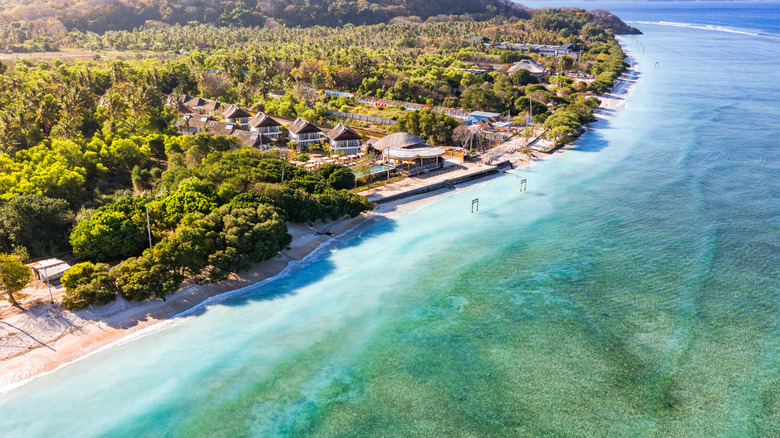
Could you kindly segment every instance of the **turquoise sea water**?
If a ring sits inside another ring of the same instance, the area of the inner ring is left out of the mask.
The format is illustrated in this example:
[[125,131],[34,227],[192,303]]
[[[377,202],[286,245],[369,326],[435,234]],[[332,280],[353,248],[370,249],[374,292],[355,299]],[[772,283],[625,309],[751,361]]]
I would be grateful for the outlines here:
[[[642,70],[632,95],[611,122],[600,121],[570,150],[520,171],[452,192],[409,214],[362,228],[284,276],[134,341],[117,345],[0,395],[0,436],[109,436],[780,436],[780,91],[780,32],[759,24],[733,28],[740,33],[655,24],[640,24],[645,34],[624,39]],[[765,4],[728,3],[716,20],[698,19],[696,14],[672,20],[697,25],[726,25],[728,16],[750,16],[744,8],[766,8]],[[658,21],[652,8],[643,19],[643,3],[622,5],[632,21]],[[528,179],[528,192],[520,193],[517,175]],[[479,213],[470,214],[471,199],[480,198]]]

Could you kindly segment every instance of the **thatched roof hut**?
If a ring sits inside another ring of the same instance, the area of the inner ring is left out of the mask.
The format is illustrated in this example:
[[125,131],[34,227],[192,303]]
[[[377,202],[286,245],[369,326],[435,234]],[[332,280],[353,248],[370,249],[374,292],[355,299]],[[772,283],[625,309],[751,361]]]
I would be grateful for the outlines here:
[[426,142],[422,137],[405,132],[398,132],[389,135],[370,144],[372,148],[378,151],[383,151],[387,149],[404,149],[423,146]]
[[543,76],[547,73],[547,69],[542,66],[534,61],[529,59],[523,59],[511,66],[507,72],[509,76],[513,75],[517,72],[521,70],[526,70],[533,75],[538,77]]

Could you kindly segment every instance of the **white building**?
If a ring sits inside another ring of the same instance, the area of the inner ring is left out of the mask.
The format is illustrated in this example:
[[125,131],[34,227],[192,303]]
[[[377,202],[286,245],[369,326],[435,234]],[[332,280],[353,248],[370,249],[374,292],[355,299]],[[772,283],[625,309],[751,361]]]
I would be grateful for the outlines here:
[[260,112],[248,122],[251,132],[260,133],[273,140],[279,140],[282,134],[281,124],[265,113]]
[[298,146],[302,150],[308,150],[312,144],[316,144],[322,141],[323,137],[323,132],[315,125],[301,118],[297,118],[289,127],[289,134],[290,140]]
[[330,150],[331,154],[355,155],[359,152],[362,145],[362,137],[352,129],[347,126],[340,123],[326,134],[330,140]]

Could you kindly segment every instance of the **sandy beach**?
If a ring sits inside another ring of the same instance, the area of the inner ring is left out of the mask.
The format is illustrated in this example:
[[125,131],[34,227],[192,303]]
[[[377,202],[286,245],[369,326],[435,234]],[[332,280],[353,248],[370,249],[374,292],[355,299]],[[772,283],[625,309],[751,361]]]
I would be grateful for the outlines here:
[[[59,298],[63,293],[61,286],[56,289],[55,305],[51,305],[46,301],[33,306],[27,304],[27,311],[5,312],[0,323],[0,388],[57,368],[131,334],[176,316],[213,297],[258,283],[281,273],[292,263],[301,260],[332,239],[353,229],[373,216],[372,212],[351,218],[308,226],[288,223],[289,233],[294,237],[290,247],[272,259],[258,264],[248,271],[232,275],[227,281],[209,284],[185,284],[180,291],[163,300],[155,300],[142,303],[130,302],[120,297],[113,303],[98,308],[72,312],[59,308]],[[47,300],[49,292],[42,286]],[[8,307],[3,302],[3,311]]]
[[347,234],[359,226],[376,220],[389,219],[418,206],[438,192],[428,194],[385,204],[373,211],[351,218],[310,225],[288,224],[288,232],[294,237],[290,246],[272,259],[258,264],[248,271],[234,274],[225,282],[204,284],[186,284],[177,292],[167,297],[166,301],[156,300],[140,303],[127,301],[121,297],[109,305],[78,311],[62,310],[59,303],[64,292],[61,286],[52,289],[55,305],[50,304],[47,286],[37,283],[30,299],[21,302],[25,310],[14,308],[5,302],[0,303],[0,392],[35,376],[52,371],[131,335],[186,314],[201,305],[210,305],[212,300],[229,292],[252,286],[281,274],[293,264],[310,256],[316,256],[318,250],[328,246],[334,239]]
[[[61,287],[53,289],[54,305],[49,304],[49,292],[45,285],[37,284],[32,298],[23,303],[24,311],[4,303],[0,304],[0,392],[37,375],[52,371],[131,335],[171,319],[203,304],[208,305],[212,299],[228,292],[251,286],[283,273],[291,264],[310,256],[316,256],[317,250],[328,245],[334,237],[342,236],[362,225],[369,225],[372,220],[390,219],[411,209],[417,208],[443,192],[440,190],[383,204],[372,211],[356,217],[308,226],[288,223],[289,233],[294,237],[291,245],[272,259],[255,265],[250,271],[232,275],[227,281],[211,284],[185,284],[180,291],[168,297],[166,301],[156,300],[142,303],[130,302],[120,297],[113,303],[99,308],[73,312],[60,309],[59,302],[64,292]],[[635,62],[629,58],[632,66],[617,80],[612,92],[600,97],[602,103],[595,113],[598,119],[609,119],[622,108],[638,76]],[[510,161],[517,166],[526,165],[547,155],[534,152],[528,154],[519,152],[524,146],[519,139],[511,139],[490,152],[494,161]],[[383,189],[389,191],[424,186],[432,182],[422,178],[410,178]],[[373,189],[372,193],[383,190]]]

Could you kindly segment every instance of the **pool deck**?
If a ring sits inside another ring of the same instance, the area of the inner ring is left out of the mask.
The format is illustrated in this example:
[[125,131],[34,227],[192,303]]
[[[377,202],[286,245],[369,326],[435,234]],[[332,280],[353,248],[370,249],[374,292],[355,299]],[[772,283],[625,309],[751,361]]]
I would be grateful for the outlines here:
[[393,183],[360,192],[359,194],[365,196],[371,203],[380,204],[390,202],[444,188],[451,188],[455,185],[499,173],[498,167],[479,163],[461,163],[458,159],[457,162],[448,161],[444,169],[419,175],[415,177],[409,177]]

